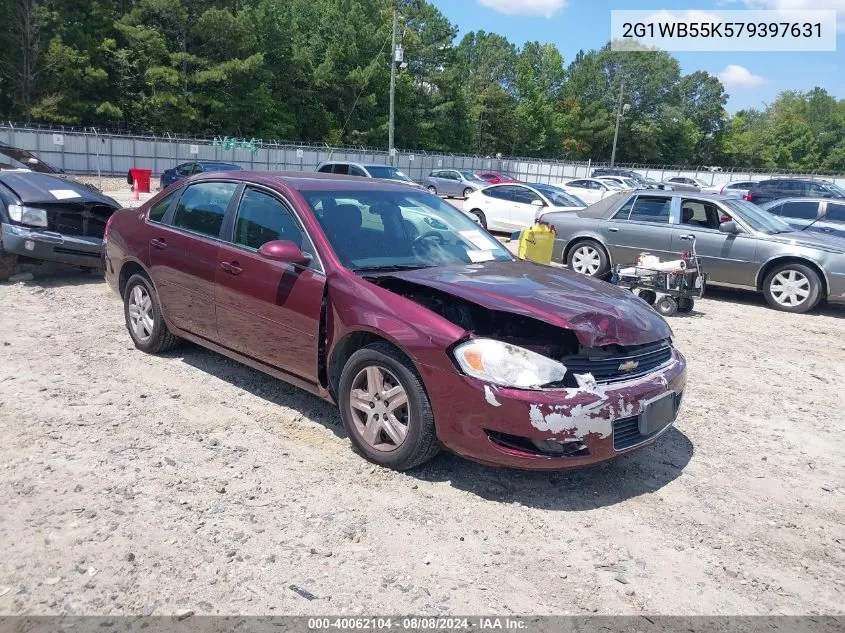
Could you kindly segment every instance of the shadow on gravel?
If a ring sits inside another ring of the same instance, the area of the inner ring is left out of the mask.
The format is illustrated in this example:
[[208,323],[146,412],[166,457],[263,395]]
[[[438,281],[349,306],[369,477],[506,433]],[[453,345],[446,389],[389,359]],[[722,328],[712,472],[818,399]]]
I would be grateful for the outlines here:
[[307,392],[215,352],[191,343],[185,342],[163,355],[183,362],[277,406],[289,408],[309,419],[324,426],[339,437],[345,438],[346,434],[336,407],[329,403]]
[[493,468],[470,462],[452,454],[443,454],[428,464],[409,473],[422,480],[439,482],[446,481],[456,488],[469,492],[487,500],[503,503],[518,503],[527,507],[564,511],[585,511],[613,505],[634,497],[657,491],[681,475],[694,452],[692,442],[674,426],[651,446],[598,466],[578,470],[546,473]]
[[[652,445],[602,465],[574,471],[543,473],[490,467],[473,462],[444,451],[428,464],[407,472],[408,476],[427,482],[448,482],[454,487],[469,492],[487,500],[503,503],[518,503],[524,506],[563,511],[585,511],[615,504],[640,495],[657,491],[679,476],[693,455],[693,445],[681,431],[673,426]],[[347,438],[336,407],[300,389],[202,347],[186,342],[164,355],[183,362],[277,406],[286,408],[324,426],[340,438]]]
[[102,284],[106,283],[101,271],[84,270],[77,267],[71,267],[58,264],[45,263],[43,264],[26,264],[21,266],[21,270],[9,280],[1,283],[9,285],[20,283],[32,288],[48,288]]
[[[714,287],[708,286],[705,294],[705,298],[717,301],[763,307],[774,311],[768,304],[762,294],[751,291],[719,287]],[[802,316],[808,317],[819,316],[826,316],[836,318],[845,318],[845,304],[838,304],[824,303]]]

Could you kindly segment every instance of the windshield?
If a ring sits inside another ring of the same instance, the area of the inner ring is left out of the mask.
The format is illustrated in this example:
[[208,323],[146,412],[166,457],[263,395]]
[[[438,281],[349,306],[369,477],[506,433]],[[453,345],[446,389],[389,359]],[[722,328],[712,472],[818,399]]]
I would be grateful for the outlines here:
[[412,182],[410,178],[397,168],[389,166],[368,165],[367,169],[373,178],[396,180],[407,182]]
[[831,191],[833,193],[840,197],[845,197],[845,189],[841,188],[841,187],[834,183],[828,183],[827,186]]
[[481,179],[474,173],[470,171],[459,170],[459,172],[465,179],[469,180],[480,181]]
[[503,246],[467,216],[439,198],[424,191],[397,192],[393,191],[359,190],[355,191],[306,191],[302,193],[324,231],[335,253],[345,266],[355,271],[408,269],[450,265],[458,265],[488,261],[508,261],[514,259]]
[[728,199],[723,201],[723,204],[733,211],[744,222],[757,231],[767,234],[773,234],[794,231],[795,229],[777,217],[750,202],[739,199]]
[[535,186],[533,187],[548,198],[555,206],[572,207],[586,207],[587,205],[578,197],[555,187],[546,185]]
[[36,172],[54,174],[61,171],[40,160],[28,151],[10,147],[0,147],[0,170],[7,169],[27,169]]

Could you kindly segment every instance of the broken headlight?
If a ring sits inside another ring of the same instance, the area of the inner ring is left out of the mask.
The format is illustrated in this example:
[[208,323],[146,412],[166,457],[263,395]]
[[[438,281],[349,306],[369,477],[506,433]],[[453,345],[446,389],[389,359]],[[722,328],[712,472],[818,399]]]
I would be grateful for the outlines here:
[[32,226],[44,227],[48,226],[47,214],[46,210],[14,204],[10,204],[7,208],[10,217],[13,221]]
[[537,387],[562,380],[567,372],[564,365],[527,349],[491,339],[480,338],[468,341],[456,347],[454,351],[454,356],[462,370],[468,375],[501,386],[523,388]]

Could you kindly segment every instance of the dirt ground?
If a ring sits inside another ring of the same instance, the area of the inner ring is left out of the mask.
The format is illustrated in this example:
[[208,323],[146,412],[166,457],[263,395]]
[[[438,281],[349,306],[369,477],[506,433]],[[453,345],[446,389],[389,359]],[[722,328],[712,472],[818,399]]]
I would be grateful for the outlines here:
[[831,307],[811,315],[778,314],[752,294],[721,291],[700,302],[692,316],[671,318],[677,343],[689,360],[689,389],[677,425],[653,446],[597,468],[569,473],[537,474],[487,468],[445,453],[413,473],[401,474],[371,466],[350,449],[335,409],[326,403],[253,370],[188,343],[159,358],[135,350],[124,328],[121,302],[95,274],[55,273],[0,288],[0,614],[297,614],[476,614],[790,614],[843,613],[845,606],[845,310]]

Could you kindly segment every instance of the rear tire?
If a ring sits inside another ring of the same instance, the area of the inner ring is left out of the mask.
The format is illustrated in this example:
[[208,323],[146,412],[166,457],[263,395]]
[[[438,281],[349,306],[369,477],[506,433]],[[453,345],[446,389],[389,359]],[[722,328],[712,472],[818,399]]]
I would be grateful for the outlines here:
[[814,308],[821,299],[822,284],[817,272],[807,265],[789,262],[775,267],[767,274],[763,283],[763,293],[770,306],[778,310],[794,313],[804,313]]
[[134,274],[128,281],[124,290],[124,309],[126,326],[136,348],[147,353],[154,354],[163,352],[175,346],[181,340],[176,336],[172,334],[165,323],[158,296],[151,282],[144,274]]
[[[420,378],[410,360],[395,347],[386,342],[376,342],[357,351],[349,358],[342,371],[338,387],[338,404],[342,420],[351,441],[356,450],[369,460],[381,466],[397,470],[407,470],[422,464],[435,456],[441,447],[436,435],[434,419],[429,400]],[[399,396],[402,403],[391,409],[391,398]],[[400,388],[404,393],[404,400],[400,391],[393,397],[386,395]],[[371,383],[371,375],[381,377]],[[372,435],[367,433],[376,421]]]
[[570,270],[594,277],[603,277],[609,272],[610,268],[609,258],[603,246],[593,240],[582,240],[577,242],[570,250],[567,257],[567,264]]
[[475,191],[471,188],[468,187],[464,189],[463,194],[463,198],[466,199]]
[[487,229],[487,223],[485,214],[481,210],[477,209],[474,209],[469,212],[475,217],[477,223],[484,228]]

